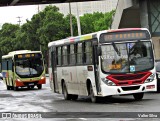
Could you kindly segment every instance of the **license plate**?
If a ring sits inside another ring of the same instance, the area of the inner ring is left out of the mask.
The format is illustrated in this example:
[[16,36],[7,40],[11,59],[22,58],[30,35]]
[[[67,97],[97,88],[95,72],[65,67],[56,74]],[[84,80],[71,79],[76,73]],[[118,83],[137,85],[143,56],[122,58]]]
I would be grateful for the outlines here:
[[34,83],[29,83],[29,87],[30,86],[34,85]]

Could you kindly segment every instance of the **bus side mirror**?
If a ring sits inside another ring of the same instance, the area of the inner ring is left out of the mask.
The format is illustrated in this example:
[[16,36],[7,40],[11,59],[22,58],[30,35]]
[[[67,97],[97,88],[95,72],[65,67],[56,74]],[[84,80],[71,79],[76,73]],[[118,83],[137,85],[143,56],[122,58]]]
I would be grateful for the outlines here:
[[101,46],[98,46],[97,49],[97,55],[99,56],[103,55],[102,54]]

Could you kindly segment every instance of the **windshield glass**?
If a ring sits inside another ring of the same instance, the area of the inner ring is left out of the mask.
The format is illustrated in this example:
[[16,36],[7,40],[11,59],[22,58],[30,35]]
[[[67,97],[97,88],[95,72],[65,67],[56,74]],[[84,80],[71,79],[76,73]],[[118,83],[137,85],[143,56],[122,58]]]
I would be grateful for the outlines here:
[[147,41],[137,41],[135,42],[117,43],[113,43],[101,46],[102,52],[101,58],[102,64],[102,70],[107,73],[132,73],[140,71],[148,70],[154,67],[153,54],[152,49],[151,42]]
[[15,61],[16,71],[17,74],[21,77],[26,77],[24,78],[31,77],[40,76],[42,73],[44,69],[43,66],[43,62],[41,58],[25,58],[23,59],[19,59]]

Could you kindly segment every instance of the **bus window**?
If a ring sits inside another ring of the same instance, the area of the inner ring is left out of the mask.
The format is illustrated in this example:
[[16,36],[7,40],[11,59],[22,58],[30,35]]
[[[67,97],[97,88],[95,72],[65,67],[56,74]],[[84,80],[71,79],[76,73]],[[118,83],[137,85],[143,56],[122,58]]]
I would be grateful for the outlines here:
[[77,48],[77,62],[78,64],[82,64],[82,43],[78,43]]
[[7,70],[7,61],[6,60],[2,60],[2,70]]
[[57,54],[58,52],[57,57],[57,65],[61,65],[61,56],[62,58],[61,53],[61,47],[58,47],[57,50]]
[[84,63],[91,64],[92,64],[92,47],[91,42],[85,42],[84,49],[84,54],[85,60],[84,58]]
[[70,45],[69,48],[70,46],[70,53],[69,51],[70,57],[69,56],[70,60],[69,58],[70,62],[69,60],[70,63],[68,63],[72,65],[76,63],[75,52],[75,50],[74,45]]
[[8,70],[12,70],[12,60],[10,58],[8,61]]
[[68,57],[67,53],[68,55],[67,46],[63,46],[62,49],[62,59],[63,65],[67,65],[68,64],[68,60],[67,55]]

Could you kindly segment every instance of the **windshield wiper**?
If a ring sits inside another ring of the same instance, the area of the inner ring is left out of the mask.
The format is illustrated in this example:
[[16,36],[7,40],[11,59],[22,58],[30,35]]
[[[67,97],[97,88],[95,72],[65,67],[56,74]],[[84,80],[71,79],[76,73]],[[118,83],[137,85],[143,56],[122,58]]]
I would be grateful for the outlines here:
[[122,55],[121,54],[116,45],[113,41],[112,44],[112,45],[118,56]]

